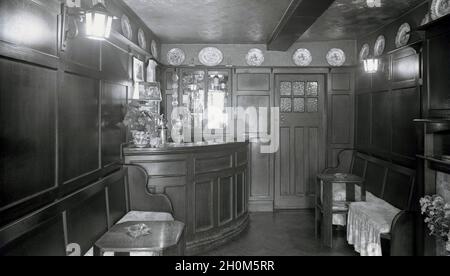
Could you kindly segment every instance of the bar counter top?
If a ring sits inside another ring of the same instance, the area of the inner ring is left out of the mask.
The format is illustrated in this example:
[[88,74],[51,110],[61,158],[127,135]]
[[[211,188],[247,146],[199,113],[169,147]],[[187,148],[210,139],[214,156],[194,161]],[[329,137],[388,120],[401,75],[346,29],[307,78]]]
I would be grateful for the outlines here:
[[155,148],[148,147],[144,148],[140,148],[133,146],[131,146],[124,148],[124,155],[126,156],[145,155],[149,155],[166,153],[168,154],[173,153],[194,152],[192,153],[213,151],[231,149],[248,144],[248,142],[238,142],[220,143],[204,142],[199,143],[185,143],[181,144],[169,143],[163,146]]

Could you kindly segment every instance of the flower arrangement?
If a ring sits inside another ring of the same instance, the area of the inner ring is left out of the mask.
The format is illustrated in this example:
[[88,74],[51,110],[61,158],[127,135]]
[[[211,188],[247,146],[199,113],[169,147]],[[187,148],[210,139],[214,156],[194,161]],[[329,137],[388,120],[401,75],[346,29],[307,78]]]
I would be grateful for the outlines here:
[[439,196],[435,195],[433,196],[426,196],[420,200],[422,214],[426,216],[425,221],[430,231],[430,235],[434,236],[438,238],[447,243],[447,251],[450,251],[450,204],[446,203],[444,199]]
[[130,131],[147,132],[151,132],[157,129],[157,116],[156,116],[144,108],[138,101],[133,101],[127,105],[126,109],[126,113],[124,121],[124,125],[127,126]]
[[129,130],[133,135],[133,137],[135,144],[142,147],[147,145],[152,138],[158,136],[158,129],[159,115],[153,113],[147,108],[138,101],[131,101],[126,107],[126,113],[125,118],[123,122],[125,126],[127,126]]

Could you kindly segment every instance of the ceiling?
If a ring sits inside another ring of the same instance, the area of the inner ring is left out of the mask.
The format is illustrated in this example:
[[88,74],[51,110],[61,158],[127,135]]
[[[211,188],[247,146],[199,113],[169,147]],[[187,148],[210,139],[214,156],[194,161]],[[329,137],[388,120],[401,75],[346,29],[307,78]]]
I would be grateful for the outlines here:
[[216,43],[229,44],[266,43],[279,23],[292,0],[123,0],[135,12],[164,43],[203,44],[212,44]]
[[419,5],[427,0],[381,0],[382,7],[378,8],[368,8],[366,0],[336,0],[328,10],[301,36],[300,41],[342,40],[345,39],[355,39],[365,34],[373,32],[379,28],[389,23],[409,10]]
[[[292,0],[124,0],[127,5],[139,16],[160,39],[162,43],[173,44],[267,44],[289,7]],[[365,0],[336,0],[298,40],[303,41],[315,41],[353,39],[374,31],[387,24],[414,7],[427,0],[381,0],[383,6],[379,8],[369,8]]]

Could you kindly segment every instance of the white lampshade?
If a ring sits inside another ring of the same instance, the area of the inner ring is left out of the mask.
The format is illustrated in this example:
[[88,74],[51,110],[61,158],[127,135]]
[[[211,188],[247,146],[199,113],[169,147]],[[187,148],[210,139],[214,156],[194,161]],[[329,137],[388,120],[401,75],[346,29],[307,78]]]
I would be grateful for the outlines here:
[[370,57],[364,60],[364,69],[366,73],[373,74],[378,72],[379,66],[379,60],[376,58]]
[[93,9],[86,12],[86,36],[91,39],[100,40],[104,40],[109,38],[111,32],[113,17],[111,14],[109,14],[104,5],[98,2],[93,8]]

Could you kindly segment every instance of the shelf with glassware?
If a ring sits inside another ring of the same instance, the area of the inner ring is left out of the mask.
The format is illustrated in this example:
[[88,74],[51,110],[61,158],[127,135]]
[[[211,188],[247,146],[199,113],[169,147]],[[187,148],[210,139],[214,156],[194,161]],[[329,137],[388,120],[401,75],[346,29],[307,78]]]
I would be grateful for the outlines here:
[[[203,142],[198,140],[199,138],[198,133],[202,133],[202,140],[207,141],[222,140],[227,125],[228,117],[226,110],[227,107],[231,107],[231,84],[230,78],[231,74],[230,70],[219,70],[197,69],[186,68],[180,70],[180,85],[179,93],[180,97],[179,106],[184,107],[188,114],[184,113],[181,120],[185,128],[191,129],[191,133],[184,133],[184,142]],[[211,136],[205,135],[205,131],[212,134]]]

